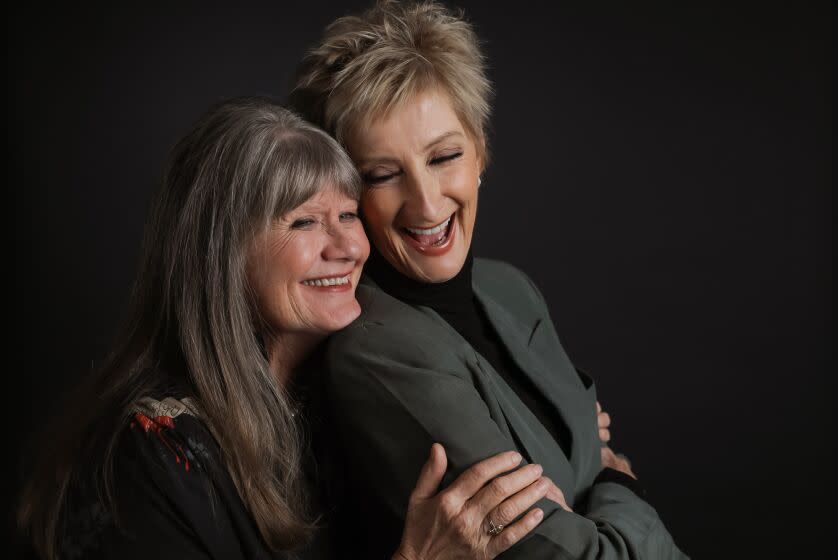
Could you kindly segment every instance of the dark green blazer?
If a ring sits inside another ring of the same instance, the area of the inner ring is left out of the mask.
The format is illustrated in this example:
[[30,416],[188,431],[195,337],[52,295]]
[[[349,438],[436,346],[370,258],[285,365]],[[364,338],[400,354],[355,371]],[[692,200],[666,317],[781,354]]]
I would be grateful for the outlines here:
[[568,426],[573,438],[569,457],[496,371],[448,323],[428,307],[414,307],[394,299],[365,277],[356,292],[363,311],[355,322],[329,340],[326,350],[325,392],[345,458],[351,493],[342,505],[343,524],[351,525],[359,539],[345,546],[363,548],[365,557],[384,557],[393,553],[400,537],[409,495],[433,442],[442,443],[449,457],[445,485],[469,466],[496,453],[516,448],[528,462],[542,464],[545,474],[561,488],[574,514],[545,499],[539,503],[546,517],[530,536],[505,553],[504,558],[541,559],[565,558],[606,559],[684,558],[653,508],[630,489],[615,482],[592,483],[601,469],[594,383],[576,371],[561,346],[542,295],[522,272],[502,262],[475,259],[473,273],[474,292],[515,361],[547,398]]

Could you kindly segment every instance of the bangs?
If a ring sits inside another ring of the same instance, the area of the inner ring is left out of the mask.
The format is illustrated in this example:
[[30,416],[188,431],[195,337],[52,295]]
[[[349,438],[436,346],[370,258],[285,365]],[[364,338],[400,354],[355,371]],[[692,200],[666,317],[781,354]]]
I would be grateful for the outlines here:
[[272,152],[266,163],[263,176],[271,182],[263,191],[269,196],[262,207],[264,219],[270,220],[278,218],[299,206],[315,195],[326,190],[334,189],[351,199],[358,201],[362,193],[362,181],[352,161],[335,140],[319,129],[313,127],[300,130],[282,131],[277,134]]
[[[335,108],[339,106],[343,108],[343,113],[326,115],[333,124],[335,137],[343,146],[348,141],[347,133],[360,127],[362,122],[370,122],[376,118],[389,116],[393,111],[423,92],[435,89],[439,89],[447,94],[447,87],[426,60],[420,58],[399,62],[392,67],[388,64],[395,61],[387,60],[382,63],[380,69],[372,80],[362,80],[357,72],[353,73],[354,68],[350,65],[345,71],[345,75],[353,78],[340,83],[345,89],[341,93],[347,98],[331,105]],[[365,62],[359,59],[355,62]]]

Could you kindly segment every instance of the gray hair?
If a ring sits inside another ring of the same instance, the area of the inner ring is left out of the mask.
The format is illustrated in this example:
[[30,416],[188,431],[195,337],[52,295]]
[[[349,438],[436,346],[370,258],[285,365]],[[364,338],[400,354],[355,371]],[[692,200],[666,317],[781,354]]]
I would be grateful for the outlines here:
[[[193,391],[203,419],[220,444],[225,465],[267,545],[274,550],[293,548],[305,540],[313,527],[300,472],[302,437],[288,393],[275,380],[264,356],[245,274],[246,253],[253,238],[276,218],[295,208],[324,188],[334,188],[358,200],[362,185],[352,162],[332,137],[289,111],[263,98],[240,98],[221,103],[209,111],[174,148],[146,230],[142,263],[133,291],[129,315],[117,344],[101,369],[74,396],[73,423],[60,418],[61,444],[46,455],[24,493],[18,517],[44,556],[55,557],[60,516],[81,455],[101,458],[95,469],[100,496],[112,505],[111,486],[113,453],[132,404],[159,384],[161,371],[179,375]],[[114,431],[102,433],[102,426],[114,426]]]

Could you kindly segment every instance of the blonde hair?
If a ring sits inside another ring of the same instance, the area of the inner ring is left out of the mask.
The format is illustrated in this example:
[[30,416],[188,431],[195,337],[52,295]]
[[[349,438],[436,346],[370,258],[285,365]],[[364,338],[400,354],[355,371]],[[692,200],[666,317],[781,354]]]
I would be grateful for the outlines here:
[[383,115],[413,96],[428,89],[439,88],[447,94],[458,117],[474,141],[484,167],[488,159],[486,130],[490,111],[491,85],[485,73],[485,60],[472,26],[464,20],[462,12],[455,14],[436,2],[401,3],[391,0],[382,0],[362,15],[339,18],[327,27],[322,41],[306,55],[300,66],[289,102],[297,111],[329,132],[342,144],[362,119]]

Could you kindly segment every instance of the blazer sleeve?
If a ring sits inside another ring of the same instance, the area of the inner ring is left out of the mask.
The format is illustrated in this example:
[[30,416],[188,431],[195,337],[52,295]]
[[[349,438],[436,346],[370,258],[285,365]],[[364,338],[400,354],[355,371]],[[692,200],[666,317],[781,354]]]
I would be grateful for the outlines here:
[[[397,543],[400,535],[381,535],[382,530],[399,531],[403,525],[408,498],[433,441],[444,445],[448,458],[448,470],[442,484],[446,486],[472,464],[500,452],[517,448],[515,443],[495,421],[471,378],[471,372],[436,343],[431,334],[392,324],[368,323],[343,332],[327,352],[327,389],[351,471],[365,474],[354,481],[377,506],[366,512],[366,521],[384,542]],[[678,559],[687,557],[677,549],[654,509],[628,489],[617,483],[600,483],[592,489],[584,516],[568,512],[546,498],[538,503],[545,513],[544,521],[527,537],[501,556],[509,559]]]

